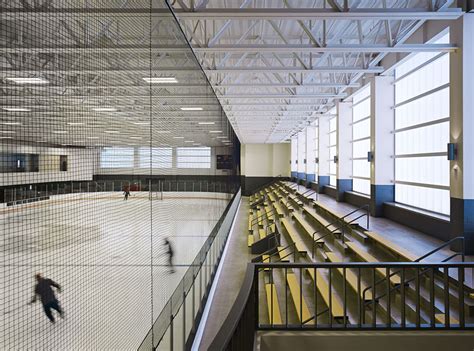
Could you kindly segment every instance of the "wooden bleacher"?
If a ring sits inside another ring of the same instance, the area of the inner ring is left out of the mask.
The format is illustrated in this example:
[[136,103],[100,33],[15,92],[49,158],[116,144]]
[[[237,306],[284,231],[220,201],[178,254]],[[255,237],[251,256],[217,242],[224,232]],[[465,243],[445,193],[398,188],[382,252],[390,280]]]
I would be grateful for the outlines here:
[[303,217],[301,214],[295,212],[294,211],[292,215],[296,222],[301,226],[304,231],[304,232],[312,241],[313,237],[313,234],[315,231]]
[[291,225],[288,219],[285,218],[281,220],[282,227],[283,226],[284,227],[290,237],[292,241],[295,245],[297,251],[302,254],[306,254],[307,252],[306,248],[302,242],[301,241],[298,234]]
[[266,283],[265,286],[267,300],[267,304],[269,320],[269,324],[274,325],[279,325],[283,324],[279,305],[278,300],[276,289],[274,283]]
[[383,247],[388,250],[392,253],[407,261],[415,261],[419,257],[405,249],[395,244],[389,240],[377,233],[369,231],[363,233],[372,240]]
[[277,202],[276,201],[273,205],[277,216],[280,218],[286,217],[285,216],[284,212],[283,210],[281,206],[282,205]]
[[[329,307],[331,304],[331,314],[333,318],[338,319],[343,319],[345,318],[343,306],[342,305],[334,291],[331,291],[330,295],[329,285],[325,278],[320,272],[320,270],[316,270],[316,282],[317,288],[326,305]],[[314,269],[307,269],[308,272],[313,281],[315,282]]]
[[[349,285],[357,294],[358,290],[358,279],[356,274],[349,269],[346,269],[346,280]],[[341,257],[335,253],[331,252],[325,252],[329,262],[343,262],[342,257]],[[360,290],[361,298],[364,298],[362,292],[368,287],[361,279],[360,286]],[[365,292],[365,301],[372,301],[372,294],[371,290],[367,290],[366,294]],[[342,277],[344,273],[342,268],[337,268]]]
[[294,273],[287,273],[287,283],[289,288],[299,321],[301,323],[311,318],[310,312],[304,297],[300,296],[300,285]]
[[[346,242],[347,247],[350,249],[359,257],[364,261],[369,262],[381,262],[378,260],[373,256],[362,248],[360,245],[353,242]],[[398,285],[402,282],[401,281],[400,277],[397,275],[392,275],[390,278],[390,282],[394,285]],[[382,276],[386,277],[386,270],[382,268],[377,268],[377,270]]]
[[248,247],[251,247],[252,246],[254,242],[254,238],[253,234],[249,235],[248,236]]
[[277,246],[278,253],[279,259],[280,257],[280,262],[289,262],[289,258],[291,254],[291,250],[288,248],[284,249],[284,247],[280,246],[278,248]]

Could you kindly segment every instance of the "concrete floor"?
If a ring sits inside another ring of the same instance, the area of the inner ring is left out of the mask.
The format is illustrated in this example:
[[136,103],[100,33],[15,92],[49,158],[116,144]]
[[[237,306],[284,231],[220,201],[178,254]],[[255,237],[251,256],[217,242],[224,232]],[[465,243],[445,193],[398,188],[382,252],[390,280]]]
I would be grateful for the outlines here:
[[[120,193],[95,193],[58,196],[43,202],[0,210],[0,226],[3,239],[0,243],[0,251],[2,267],[2,331],[0,343],[2,349],[69,350],[133,350],[137,348],[192,261],[229,201],[229,195],[207,193],[165,194],[165,200],[150,201],[145,193],[133,193],[129,201],[123,201]],[[34,275],[38,271],[56,281],[63,287],[63,291],[58,297],[67,317],[53,325],[44,316],[40,302],[31,306],[27,305],[33,295]],[[163,244],[164,237],[169,237],[175,249],[176,274],[169,274]]]

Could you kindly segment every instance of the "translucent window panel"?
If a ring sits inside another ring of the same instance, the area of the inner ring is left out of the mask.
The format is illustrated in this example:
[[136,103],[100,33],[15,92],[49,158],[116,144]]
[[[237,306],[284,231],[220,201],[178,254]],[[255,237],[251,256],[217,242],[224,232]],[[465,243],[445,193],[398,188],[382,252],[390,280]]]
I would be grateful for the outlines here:
[[371,163],[366,160],[353,160],[353,176],[363,177],[370,178],[370,164]]
[[296,162],[298,155],[298,153],[297,148],[298,150],[297,142],[297,138],[292,138],[291,141],[291,171],[293,172],[297,172],[297,162]]
[[354,178],[353,181],[353,191],[365,194],[370,195],[370,180],[360,179]]
[[395,201],[430,211],[449,215],[450,211],[450,195],[449,190],[430,188],[414,186],[402,184],[397,184],[395,188]]
[[303,131],[298,133],[298,166],[297,168],[299,173],[306,173],[306,166],[304,162],[304,160],[306,157],[306,132],[305,130]]
[[315,132],[316,128],[312,126],[310,126],[306,128],[306,157],[307,161],[306,168],[306,173],[309,174],[315,174],[315,151],[314,146]]
[[370,119],[367,119],[353,124],[353,138],[354,140],[367,137],[370,136]]
[[355,122],[362,119],[370,116],[371,114],[371,100],[372,99],[368,98],[367,99],[353,106],[353,121]]
[[395,164],[395,177],[397,181],[402,181],[418,183],[440,185],[445,186],[449,186],[449,162],[445,156],[438,156],[436,157],[417,157],[397,158]]
[[360,157],[366,158],[367,156],[368,151],[370,151],[370,139],[365,139],[367,140],[362,140],[353,142],[353,158],[362,158]]
[[177,168],[211,168],[211,148],[207,147],[199,147],[195,148],[189,147],[177,147]]
[[101,152],[101,164],[100,162],[102,168],[134,168],[134,148],[104,148]]
[[353,99],[353,104],[357,104],[361,101],[365,99],[370,96],[371,91],[370,88],[370,84],[368,84],[362,88],[354,94]]
[[334,175],[330,175],[330,185],[332,186],[336,186],[336,176]]
[[337,122],[336,118],[331,118],[330,121],[330,126],[329,131],[332,132],[336,131],[337,129]]
[[[317,157],[319,160],[319,127],[316,127],[315,130],[315,136],[313,141],[314,151],[314,156],[315,160]],[[315,163],[314,167],[314,171],[316,178],[317,179],[319,172],[319,164],[317,163]]]
[[[151,168],[172,168],[173,154],[173,148],[151,148]],[[141,168],[150,168],[150,148],[143,147],[139,149],[139,163]]]
[[446,146],[449,141],[449,122],[445,122],[438,124],[432,125],[420,128],[412,129],[396,133],[395,137],[396,139],[396,155],[420,153],[446,152]]
[[331,146],[329,150],[330,155],[329,166],[329,172],[331,176],[331,179],[335,180],[329,184],[336,186],[336,183],[335,178],[336,180],[337,167],[336,163],[334,161],[334,156],[336,155],[337,149],[336,151],[336,146]]
[[[430,60],[439,54],[435,52],[430,53],[420,53],[413,55],[403,63],[396,67],[396,78],[404,75],[417,67],[421,66],[424,63]],[[449,32],[444,35],[438,39],[429,42],[427,43],[444,44],[450,44],[450,37]]]
[[330,146],[337,145],[337,133],[335,132],[331,132],[329,136],[329,142]]
[[395,89],[396,103],[402,102],[449,83],[449,55],[445,53],[445,55],[426,65],[398,81]]
[[445,118],[450,116],[450,88],[445,88],[432,94],[425,96],[396,108],[395,113],[395,129],[401,129],[407,127]]

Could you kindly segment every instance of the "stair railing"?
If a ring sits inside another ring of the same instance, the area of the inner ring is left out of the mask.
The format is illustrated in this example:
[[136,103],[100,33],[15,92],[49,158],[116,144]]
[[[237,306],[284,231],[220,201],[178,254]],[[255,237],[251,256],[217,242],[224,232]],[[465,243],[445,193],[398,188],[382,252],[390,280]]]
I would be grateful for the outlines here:
[[[269,259],[271,264],[271,257],[278,256],[280,260],[280,261],[285,258],[289,257],[293,255],[294,260],[296,261],[296,245],[294,242],[276,251],[273,249],[268,250],[263,253],[257,257],[253,259],[252,258],[252,262],[263,262],[263,255],[269,255]],[[279,257],[279,252],[283,252],[288,249],[291,249],[291,251],[282,257]]]
[[[318,242],[323,239],[334,234],[337,230],[342,229],[344,229],[342,224],[336,225],[337,222],[338,224],[338,220],[336,220],[319,229],[312,233],[312,241],[313,239],[312,248],[312,257],[314,260],[315,252],[315,247],[317,243]],[[322,232],[322,231],[326,230],[331,226],[336,226],[336,228],[325,234],[315,239],[315,235]],[[342,240],[344,243],[344,230],[342,230]]]
[[259,216],[258,216],[252,220],[251,225],[252,223],[252,226],[259,222],[259,218],[260,219],[268,215],[268,214],[272,214],[272,217],[274,217],[275,213],[276,212],[274,208],[269,209],[271,210],[265,212]]
[[339,218],[342,220],[343,220],[348,217],[357,212],[363,210],[365,210],[365,213],[356,218],[356,219],[352,220],[348,223],[347,224],[353,223],[357,220],[361,218],[366,217],[366,228],[368,231],[369,227],[370,210],[370,206],[367,204],[356,209],[341,217]]
[[[448,246],[458,241],[462,242],[461,243],[461,251],[449,256],[441,261],[443,263],[447,262],[455,257],[460,256],[462,257],[462,262],[465,262],[465,241],[464,237],[456,237],[443,244],[427,253],[412,262],[420,262],[424,259],[430,256]],[[372,290],[378,285],[386,281],[392,277],[400,273],[402,271],[398,270],[398,271],[393,272],[387,276],[378,280],[372,285],[365,288],[362,293],[363,297],[362,300],[363,302],[362,309],[364,313],[363,316],[365,322],[365,307],[373,302],[364,302],[367,291]],[[418,272],[416,276],[408,280],[404,280],[402,284],[392,287],[389,291],[382,294],[374,299],[376,301],[395,291],[400,289],[401,285],[405,285],[406,286],[412,282],[417,280],[421,276],[426,273],[430,269],[425,269]]]

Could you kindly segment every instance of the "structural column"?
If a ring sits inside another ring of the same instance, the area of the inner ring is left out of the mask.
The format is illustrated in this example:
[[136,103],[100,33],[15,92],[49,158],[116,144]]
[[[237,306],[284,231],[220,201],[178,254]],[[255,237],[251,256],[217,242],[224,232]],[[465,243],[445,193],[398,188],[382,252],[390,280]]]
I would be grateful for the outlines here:
[[318,140],[319,145],[318,146],[319,157],[318,158],[318,192],[322,193],[325,187],[329,185],[330,178],[329,173],[330,173],[329,166],[330,151],[329,148],[330,142],[329,137],[330,125],[328,117],[323,116],[319,117]]
[[466,14],[453,24],[450,32],[451,42],[457,44],[460,49],[450,54],[450,77],[451,81],[450,98],[450,112],[451,116],[450,129],[450,142],[454,144],[457,151],[450,163],[450,200],[451,237],[463,236],[465,240],[466,254],[474,254],[474,64],[474,14]]
[[394,182],[395,170],[395,164],[393,156],[395,155],[395,135],[393,132],[395,128],[395,111],[393,107],[395,103],[394,78],[390,76],[376,76],[371,78],[371,134],[370,150],[373,156],[371,163],[371,192],[370,211],[372,216],[378,217],[383,215],[383,202],[395,202],[395,186]]
[[352,102],[338,102],[337,107],[337,155],[338,159],[337,164],[337,175],[336,179],[337,195],[336,201],[344,201],[344,192],[353,190],[352,167]]

